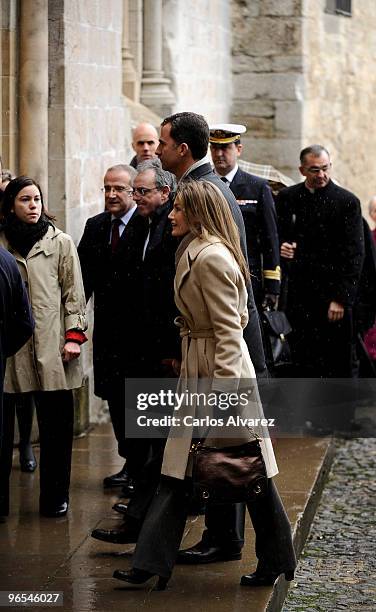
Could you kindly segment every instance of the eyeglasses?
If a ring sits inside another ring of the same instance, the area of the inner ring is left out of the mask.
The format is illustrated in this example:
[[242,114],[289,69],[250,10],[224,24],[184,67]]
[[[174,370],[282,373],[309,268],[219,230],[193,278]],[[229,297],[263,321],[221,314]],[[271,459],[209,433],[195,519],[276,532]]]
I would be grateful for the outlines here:
[[323,166],[320,167],[318,166],[314,166],[307,168],[305,166],[306,171],[312,174],[317,174],[321,172],[322,170],[324,173],[326,172],[331,168],[331,164]]
[[106,185],[100,189],[103,193],[108,194],[112,192],[112,190],[116,192],[117,193],[121,193],[125,192],[130,195],[134,194],[133,193],[133,189],[122,186],[113,186]]
[[160,187],[147,188],[143,187],[137,188],[137,187],[133,189],[133,194],[136,195],[144,196],[150,192],[154,190],[160,190]]

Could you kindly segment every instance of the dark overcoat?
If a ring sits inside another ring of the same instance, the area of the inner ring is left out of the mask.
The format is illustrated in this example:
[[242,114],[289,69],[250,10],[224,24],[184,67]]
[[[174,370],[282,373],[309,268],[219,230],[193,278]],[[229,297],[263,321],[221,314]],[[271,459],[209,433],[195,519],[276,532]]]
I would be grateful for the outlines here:
[[142,340],[141,355],[144,365],[145,376],[163,376],[164,369],[161,363],[163,360],[180,359],[180,338],[174,320],[178,313],[174,300],[175,253],[180,240],[171,235],[172,228],[168,216],[172,208],[172,204],[168,202],[155,211],[150,221],[150,237],[141,266],[141,280],[142,284],[141,301],[139,308],[142,318],[140,329],[140,336]]
[[78,249],[81,265],[86,298],[94,297],[93,363],[94,367],[94,393],[105,400],[120,379],[126,376],[135,376],[136,354],[138,346],[139,327],[137,301],[141,289],[140,280],[140,269],[142,258],[142,251],[148,229],[146,220],[140,216],[136,210],[123,231],[114,254],[109,243],[111,230],[111,213],[104,212],[88,219]]
[[230,188],[238,203],[243,216],[247,241],[247,252],[250,270],[252,275],[252,286],[257,306],[260,307],[264,297],[264,293],[279,294],[280,288],[280,273],[279,244],[276,212],[273,197],[267,181],[244,171],[239,168],[230,184]]
[[364,255],[364,247],[363,224],[360,203],[355,195],[330,181],[324,188],[316,189],[312,194],[303,183],[281,190],[276,200],[279,226],[280,242],[296,242],[297,246],[294,259],[289,270],[289,299],[290,307],[297,307],[301,304],[321,302],[328,306],[331,301],[335,301],[345,306],[352,306],[356,298]]
[[[280,241],[298,244],[292,261],[287,260],[288,279],[287,312],[293,331],[289,338],[298,375],[321,377],[351,377],[354,335],[353,324],[353,306],[358,293],[364,255],[364,237],[360,203],[354,194],[329,181],[328,185],[311,192],[303,183],[281,190],[276,200]],[[339,322],[329,322],[327,314],[329,305],[333,301],[344,306],[344,316]]]

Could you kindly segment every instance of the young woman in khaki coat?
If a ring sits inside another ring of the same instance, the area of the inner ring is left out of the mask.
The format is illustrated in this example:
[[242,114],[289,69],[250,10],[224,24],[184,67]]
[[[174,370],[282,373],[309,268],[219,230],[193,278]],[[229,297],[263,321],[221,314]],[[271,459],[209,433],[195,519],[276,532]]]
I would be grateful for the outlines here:
[[[176,254],[175,300],[181,314],[177,322],[181,328],[182,346],[182,361],[178,389],[196,392],[198,383],[204,381],[208,392],[222,393],[237,392],[252,387],[247,405],[242,416],[255,419],[264,417],[257,390],[255,372],[242,334],[248,320],[246,283],[249,277],[249,271],[241,251],[238,231],[226,201],[217,187],[206,181],[187,181],[180,184],[173,210],[170,214],[173,236],[183,237]],[[158,588],[163,590],[171,574],[183,532],[189,505],[190,450],[192,437],[197,435],[189,425],[182,431],[181,424],[176,429],[172,427],[165,448],[160,485],[149,508],[141,529],[132,561],[133,568],[128,572],[117,570],[113,577],[134,584],[141,584],[155,575],[159,576]],[[242,577],[241,584],[247,586],[263,586],[273,583],[282,572],[288,580],[292,579],[296,563],[291,537],[290,526],[276,489],[271,479],[278,471],[271,442],[266,428],[258,426],[250,430],[244,427],[235,427],[221,439],[218,430],[206,432],[206,444],[219,447],[242,444],[258,435],[268,477],[268,492],[262,500],[247,505],[256,532],[258,565],[255,573]],[[177,412],[182,424],[185,416],[195,417],[202,416],[198,407],[189,402]]]
[[68,510],[72,443],[73,437],[73,402],[72,389],[81,387],[83,378],[80,362],[80,346],[86,339],[84,332],[86,328],[85,308],[86,304],[79,261],[72,239],[54,226],[51,216],[46,212],[40,187],[29,177],[22,176],[10,181],[5,190],[1,209],[3,224],[0,230],[0,244],[14,255],[27,290],[35,322],[35,330],[29,342],[7,361],[4,388],[5,433],[0,458],[0,515],[5,516],[9,513],[9,480],[12,462],[12,451],[14,431],[14,413],[17,400],[33,397],[36,406],[40,441],[40,513],[46,516],[63,516]]

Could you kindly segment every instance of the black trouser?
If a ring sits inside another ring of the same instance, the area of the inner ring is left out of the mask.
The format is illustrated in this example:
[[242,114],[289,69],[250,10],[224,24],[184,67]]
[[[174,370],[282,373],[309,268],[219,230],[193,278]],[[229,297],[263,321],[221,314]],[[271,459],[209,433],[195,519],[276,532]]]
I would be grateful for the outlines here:
[[[152,500],[142,526],[132,561],[132,566],[168,578],[171,574],[180,545],[188,512],[190,496],[190,481],[180,481],[162,476],[160,484]],[[293,571],[296,566],[296,559],[292,542],[290,525],[282,503],[273,481],[269,478],[266,496],[247,506],[256,533],[256,551],[259,571],[280,573]],[[212,511],[220,516],[224,507],[220,506],[213,506]],[[225,526],[222,524],[222,533],[225,534]],[[204,539],[210,537],[207,531]]]
[[352,371],[354,340],[352,312],[352,308],[345,308],[343,318],[336,322],[329,322],[327,316],[329,304],[299,304],[299,308],[292,307],[286,312],[293,330],[288,337],[294,365],[294,370],[293,374],[297,377],[352,378]]
[[136,439],[132,440],[136,443],[148,443],[151,447],[151,452],[148,458],[137,475],[135,486],[135,491],[128,503],[127,515],[135,519],[140,523],[142,523],[146,515],[159,483],[161,475],[161,468],[163,459],[163,455],[166,439],[160,439],[140,440]]
[[[53,508],[69,500],[69,492],[71,465],[74,413],[72,390],[34,392],[34,397],[39,430],[40,452],[40,502],[44,507]],[[9,481],[12,465],[14,435],[15,407],[18,398],[22,400],[24,394],[4,394],[4,430],[3,443],[0,455],[0,515],[5,516],[9,514]]]
[[241,550],[244,544],[245,507],[245,504],[240,504],[212,505],[208,504],[205,514],[205,525],[207,529],[204,538],[209,539],[212,544],[220,547],[225,550],[237,552]]
[[113,428],[114,434],[118,444],[118,452],[121,457],[127,458],[127,443],[125,437],[125,401],[124,380],[121,384],[117,384],[113,386],[106,399],[107,399],[111,421]]

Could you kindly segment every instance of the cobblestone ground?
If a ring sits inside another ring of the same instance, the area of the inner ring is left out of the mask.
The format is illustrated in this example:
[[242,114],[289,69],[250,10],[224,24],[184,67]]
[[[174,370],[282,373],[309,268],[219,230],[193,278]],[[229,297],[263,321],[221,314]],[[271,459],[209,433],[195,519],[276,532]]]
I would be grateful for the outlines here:
[[329,612],[342,610],[376,612],[376,439],[370,438],[337,442],[336,457],[306,544],[297,569],[295,581],[288,594],[282,612]]

